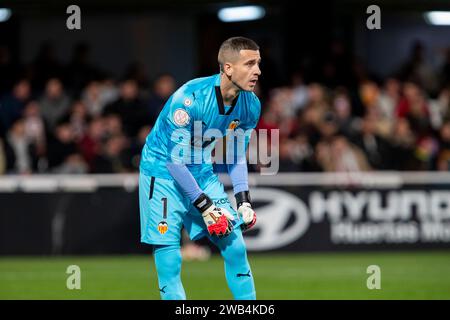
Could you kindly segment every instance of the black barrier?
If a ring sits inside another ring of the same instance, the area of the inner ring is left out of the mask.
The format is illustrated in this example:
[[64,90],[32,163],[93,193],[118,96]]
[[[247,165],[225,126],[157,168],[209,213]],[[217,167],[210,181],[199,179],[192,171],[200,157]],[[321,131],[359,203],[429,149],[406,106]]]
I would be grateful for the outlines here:
[[0,219],[0,253],[4,255],[23,254],[104,254],[141,253],[147,250],[140,242],[138,199],[137,191],[127,192],[122,188],[103,188],[91,193],[69,193],[65,192],[39,193],[0,193],[1,208]]
[[416,185],[399,188],[368,189],[354,186],[345,188],[333,187],[316,187],[308,186],[265,188],[256,188],[252,190],[252,196],[258,216],[257,226],[246,234],[247,247],[251,251],[281,250],[286,251],[329,251],[417,249],[450,248],[450,192],[448,187],[443,185]]
[[[254,186],[251,191],[258,218],[256,226],[245,235],[248,250],[254,252],[277,251],[320,251],[438,249],[450,248],[450,185],[441,183],[367,187],[362,185],[296,185],[291,182],[284,185],[279,181],[273,186]],[[0,192],[0,255],[33,254],[112,254],[149,252],[150,248],[140,243],[138,188],[111,187],[102,185],[88,192],[52,190],[47,192],[24,192],[19,189],[12,192]]]

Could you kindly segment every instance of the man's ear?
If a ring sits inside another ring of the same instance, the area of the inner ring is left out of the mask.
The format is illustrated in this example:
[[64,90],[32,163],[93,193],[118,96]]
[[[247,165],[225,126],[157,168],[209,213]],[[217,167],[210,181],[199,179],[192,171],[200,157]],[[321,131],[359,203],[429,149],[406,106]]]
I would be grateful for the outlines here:
[[229,77],[231,77],[233,69],[232,65],[229,63],[225,63],[223,66],[223,72]]

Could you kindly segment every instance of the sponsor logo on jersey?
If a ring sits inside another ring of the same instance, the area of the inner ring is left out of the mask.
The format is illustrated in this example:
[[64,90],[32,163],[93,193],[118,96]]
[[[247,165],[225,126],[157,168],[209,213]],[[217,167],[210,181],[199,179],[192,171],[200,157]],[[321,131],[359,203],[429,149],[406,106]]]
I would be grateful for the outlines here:
[[173,119],[176,125],[177,124],[179,126],[184,126],[188,124],[190,120],[189,114],[184,110],[182,109],[176,109],[173,115]]
[[214,200],[214,205],[218,206],[219,205],[229,204],[230,203],[228,199],[229,198],[221,198],[223,199]]
[[184,106],[188,107],[192,105],[192,100],[188,98],[185,99],[183,105],[184,103]]

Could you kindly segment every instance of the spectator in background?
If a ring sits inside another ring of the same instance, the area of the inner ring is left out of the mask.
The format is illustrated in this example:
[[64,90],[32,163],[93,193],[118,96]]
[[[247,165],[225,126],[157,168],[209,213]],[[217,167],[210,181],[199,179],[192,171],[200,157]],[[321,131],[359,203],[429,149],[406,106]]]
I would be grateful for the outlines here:
[[270,99],[273,108],[276,108],[282,122],[291,118],[296,114],[298,109],[295,108],[293,101],[293,92],[291,88],[287,87],[280,87],[270,91]]
[[367,171],[371,169],[366,157],[362,151],[354,145],[349,142],[346,137],[341,135],[337,135],[333,140],[331,146],[331,150],[333,159],[334,169],[333,171],[340,172],[350,172]]
[[401,84],[399,80],[395,78],[391,77],[385,80],[384,85],[380,93],[378,105],[379,109],[380,116],[384,119],[393,119],[395,116],[395,111],[398,104],[401,98]]
[[126,156],[124,153],[126,146],[126,138],[122,135],[116,135],[108,138],[103,146],[100,154],[94,159],[93,168],[93,173],[122,173],[127,172]]
[[88,168],[78,150],[75,140],[74,132],[72,130],[70,123],[66,121],[59,121],[55,127],[54,134],[50,137],[48,145],[48,157],[49,167],[52,172],[59,173],[83,173],[87,172]]
[[35,150],[38,161],[38,171],[43,171],[47,169],[46,153],[47,149],[47,145],[46,136],[47,134],[44,121],[41,116],[40,112],[40,108],[36,101],[30,101],[25,107],[23,114],[23,118],[25,127],[25,134],[28,140],[35,146]]
[[104,117],[103,116],[105,128],[105,138],[108,138],[112,136],[123,135],[124,135],[122,119],[116,114],[109,114]]
[[101,89],[99,81],[91,81],[84,89],[81,95],[81,99],[86,106],[89,114],[92,116],[97,116],[101,114],[105,105],[104,101],[102,101],[101,96]]
[[444,171],[450,171],[450,122],[448,119],[443,125],[440,130],[439,134],[440,142],[440,148],[437,159],[437,170]]
[[327,172],[334,171],[332,154],[331,151],[330,143],[325,141],[320,141],[316,144],[315,149],[315,154],[316,162],[318,165],[320,169],[320,171]]
[[363,152],[358,148],[352,144],[342,135],[337,134],[329,142],[325,141],[320,142],[317,146],[317,159],[324,171],[331,172],[353,172],[366,171],[371,169]]
[[100,94],[102,101],[106,104],[104,105],[114,102],[119,97],[120,93],[120,91],[116,84],[115,80],[111,78],[105,78],[100,82],[101,86]]
[[278,115],[273,108],[270,107],[270,103],[268,103],[268,105],[262,112],[257,128],[258,130],[263,129],[268,130],[269,134],[271,129],[277,129],[279,128],[278,124],[279,122]]
[[291,152],[294,144],[294,142],[288,139],[282,139],[284,140],[280,140],[279,149],[279,171],[282,172],[294,172],[298,170],[298,164],[294,162],[293,155]]
[[418,162],[418,166],[416,170],[426,171],[429,170],[435,170],[435,165],[438,151],[439,151],[438,141],[430,134],[429,135],[421,137],[416,143],[415,153],[414,154]]
[[50,130],[54,129],[57,122],[69,111],[71,103],[70,99],[64,91],[63,83],[57,78],[52,78],[48,80],[46,86],[45,91],[39,102],[41,109],[41,113],[48,126]]
[[92,172],[94,167],[94,161],[97,156],[101,153],[102,143],[106,138],[107,132],[106,134],[105,122],[102,117],[97,117],[90,120],[88,124],[88,127],[82,139],[78,143],[78,148],[85,161],[88,165],[90,173]]
[[450,85],[443,87],[438,96],[436,100],[429,103],[434,105],[434,114],[433,125],[433,129],[438,130],[443,124],[447,119],[450,119]]
[[152,91],[148,100],[147,105],[148,115],[149,113],[148,123],[153,125],[157,117],[162,109],[168,98],[172,95],[176,88],[176,84],[175,80],[172,75],[165,73],[158,76],[154,82]]
[[73,133],[75,142],[78,143],[83,137],[87,128],[90,117],[87,111],[87,109],[83,102],[78,100],[73,103],[69,112],[63,117],[61,121],[70,123],[71,129]]
[[406,82],[403,87],[403,96],[398,105],[396,109],[396,116],[400,118],[407,118],[414,132],[418,133],[419,137],[427,134],[430,129],[430,114],[427,101],[425,95],[422,89],[416,84],[412,82]]
[[363,117],[367,112],[375,113],[377,114],[381,113],[379,103],[380,94],[380,90],[378,86],[375,82],[370,80],[366,80],[360,84],[359,89],[359,97],[363,106],[362,114],[359,116]]
[[335,94],[332,101],[332,111],[335,116],[336,121],[338,126],[338,130],[344,134],[345,136],[350,137],[354,135],[356,130],[357,124],[356,119],[351,116],[351,109],[352,111],[351,101],[346,89],[342,87],[336,88]]
[[148,124],[148,121],[146,109],[142,101],[139,97],[139,93],[137,84],[135,80],[126,79],[120,85],[120,97],[114,102],[106,106],[103,113],[104,116],[115,114],[121,118],[125,134],[130,137],[135,137],[141,127]]
[[306,132],[309,137],[311,143],[314,147],[320,139],[320,132],[325,116],[325,114],[329,114],[331,107],[328,100],[328,96],[326,92],[324,87],[317,83],[313,83],[308,86],[308,91],[309,101],[306,106],[299,115],[300,119],[299,124],[302,129]]
[[114,84],[111,80],[106,80],[102,81],[91,81],[85,88],[82,93],[81,98],[83,102],[86,106],[89,114],[94,117],[101,115],[106,105],[114,101],[118,98],[118,91]]
[[411,126],[407,118],[398,118],[394,124],[393,130],[390,141],[392,146],[391,152],[392,162],[392,169],[402,171],[417,170],[418,166],[418,163],[414,155],[414,152],[416,144],[416,136],[412,130]]
[[298,114],[298,121],[299,127],[303,133],[307,135],[310,143],[314,149],[321,138],[321,135],[319,129],[320,124],[323,118],[323,114],[320,113],[320,109],[316,109],[312,106],[308,106]]
[[322,140],[328,141],[332,139],[339,131],[339,128],[338,123],[336,117],[333,112],[327,111],[321,116],[321,120],[318,124],[318,129],[320,133]]
[[380,92],[377,107],[378,105],[378,117],[377,122],[378,132],[382,137],[388,138],[392,131],[395,119],[395,114],[398,103],[399,104],[401,97],[401,85],[400,81],[395,78],[391,78],[386,79],[383,87]]
[[[123,171],[127,170],[132,167],[131,162],[131,157],[129,151],[130,141],[134,141],[137,137],[131,137],[124,132],[122,119],[116,114],[109,114],[104,117],[105,129],[105,136],[104,145],[113,137],[121,137],[123,143],[121,151],[119,156],[122,168],[119,170]],[[111,160],[116,163],[118,163],[113,156],[107,156],[106,158]],[[118,138],[116,141],[110,142],[113,144],[118,142]],[[105,148],[102,149],[104,152]]]
[[296,72],[292,75],[291,79],[292,85],[292,103],[291,101],[294,111],[296,115],[300,109],[301,110],[307,105],[309,98],[308,88],[306,84],[304,83],[304,79],[302,73],[300,72]]
[[29,81],[24,79],[17,82],[14,86],[13,90],[11,94],[7,94],[1,99],[0,104],[0,136],[4,135],[14,121],[20,117],[26,104],[31,98],[31,89]]
[[[283,140],[292,136],[298,128],[298,124],[296,122],[296,111],[294,108],[292,97],[292,90],[287,87],[282,87],[272,90],[269,95],[269,98],[266,104],[268,109],[266,114],[264,110],[265,115],[260,125],[261,126],[266,122],[264,121],[271,118],[271,122],[280,130],[280,138]],[[269,130],[271,126],[270,122],[265,124],[269,126]]]
[[308,93],[309,101],[307,105],[307,107],[312,108],[316,110],[321,114],[323,114],[330,109],[330,105],[325,87],[317,83],[313,83],[308,86]]
[[9,173],[24,174],[31,174],[36,165],[37,158],[35,151],[35,147],[27,136],[25,129],[25,123],[23,119],[19,118],[14,121],[7,134],[5,147],[7,162],[7,170]]
[[282,143],[280,143],[280,171],[289,171],[293,172],[298,171],[317,171],[318,169],[317,165],[314,164],[314,151],[312,147],[309,142],[308,136],[302,133],[297,135],[291,139],[287,139]]
[[390,143],[377,133],[377,115],[373,112],[368,112],[361,122],[361,132],[354,135],[354,144],[363,151],[371,167],[376,170],[385,170],[390,169],[391,163],[390,155],[391,155]]

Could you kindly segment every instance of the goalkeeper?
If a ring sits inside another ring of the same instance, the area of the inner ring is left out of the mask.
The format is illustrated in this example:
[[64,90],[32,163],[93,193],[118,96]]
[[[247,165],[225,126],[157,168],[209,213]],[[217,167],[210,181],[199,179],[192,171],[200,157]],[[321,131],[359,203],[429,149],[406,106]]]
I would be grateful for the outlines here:
[[[252,207],[248,186],[248,175],[245,154],[249,139],[248,132],[255,128],[260,115],[260,103],[253,91],[261,72],[259,66],[261,60],[258,46],[254,41],[241,37],[233,37],[222,43],[218,55],[220,74],[191,80],[178,89],[167,101],[147,139],[142,152],[139,181],[139,191],[141,234],[141,241],[153,245],[161,299],[187,299],[180,277],[182,259],[180,251],[181,230],[184,226],[192,240],[197,240],[205,236],[218,247],[224,260],[226,281],[235,299],[256,299],[255,289],[242,232],[252,227],[256,221],[256,215]],[[207,135],[206,132],[219,132],[221,138],[227,136],[227,153],[230,142],[238,140],[238,147],[232,162],[227,158],[226,166],[232,182],[237,205],[237,212],[231,207],[222,184],[213,170],[211,153],[218,140],[215,135]],[[229,133],[246,132],[245,139],[241,139]],[[242,143],[245,147],[239,149],[239,139]]]

